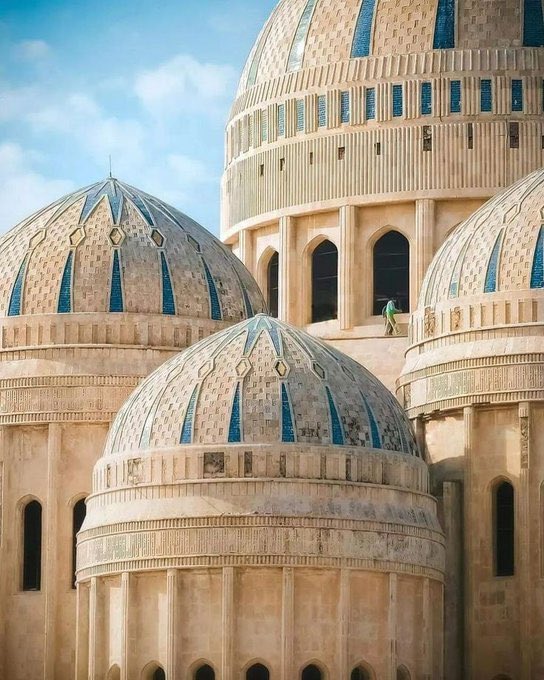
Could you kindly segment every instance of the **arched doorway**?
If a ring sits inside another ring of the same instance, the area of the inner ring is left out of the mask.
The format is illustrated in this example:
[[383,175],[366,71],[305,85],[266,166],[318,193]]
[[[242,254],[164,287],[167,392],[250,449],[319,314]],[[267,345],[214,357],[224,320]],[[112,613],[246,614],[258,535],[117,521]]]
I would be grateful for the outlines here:
[[207,664],[204,664],[197,669],[194,674],[194,680],[215,680],[215,672],[211,666]]
[[246,680],[270,680],[270,673],[267,667],[259,663],[258,663],[251,666],[246,672]]
[[494,570],[495,576],[509,576],[514,574],[515,562],[515,532],[514,487],[507,481],[503,481],[495,486],[493,500],[494,512],[493,524],[494,522]]
[[42,538],[42,506],[38,501],[32,500],[25,505],[23,511],[23,549],[22,582],[22,589],[26,591],[39,591],[41,587]]
[[323,675],[321,670],[314,664],[310,664],[303,669],[301,676],[301,680],[323,680]]
[[359,665],[353,669],[350,676],[350,680],[371,680],[371,676],[367,669],[360,665]]
[[409,312],[409,244],[407,239],[397,231],[392,230],[383,235],[374,245],[373,254],[373,315],[381,315],[383,308],[390,299],[394,300],[397,308],[404,312]]
[[312,308],[311,319],[313,323],[337,318],[338,300],[338,250],[332,242],[325,240],[315,248],[312,254]]

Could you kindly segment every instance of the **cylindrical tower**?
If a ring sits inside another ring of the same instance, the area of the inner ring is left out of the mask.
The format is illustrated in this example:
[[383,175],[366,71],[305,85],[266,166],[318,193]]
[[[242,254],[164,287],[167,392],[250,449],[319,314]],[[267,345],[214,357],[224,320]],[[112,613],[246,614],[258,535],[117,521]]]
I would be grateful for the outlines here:
[[402,409],[387,389],[351,359],[301,331],[261,314],[197,344],[161,366],[126,402],[113,425],[102,458],[95,467],[87,516],[78,540],[78,680],[108,677],[244,680],[351,680],[442,677],[442,582],[444,546],[434,500],[427,492],[428,473]]
[[544,669],[543,551],[544,415],[544,229],[543,225],[544,171],[539,169],[490,201],[453,232],[436,256],[426,275],[417,311],[413,314],[406,364],[399,385],[399,395],[426,445],[426,457],[431,466],[431,490],[441,501],[447,545],[446,596],[446,679],[451,680],[505,677],[529,680],[541,677]]
[[179,350],[264,308],[261,294],[248,272],[224,246],[195,222],[163,202],[112,178],[62,198],[8,232],[0,243],[0,595],[0,677],[21,680],[31,678],[52,680],[73,678],[75,660],[75,535],[85,515],[84,498],[89,494],[93,466],[102,451],[109,426],[120,405],[144,377]]
[[449,232],[492,195],[543,164],[544,25],[541,0],[490,0],[483,2],[455,0],[281,0],[259,35],[243,73],[226,132],[226,166],[222,188],[222,236],[255,276],[279,317],[325,338],[367,366],[391,387],[402,367],[406,338],[384,338],[381,310],[390,297],[404,313],[415,307],[421,282],[432,257]]

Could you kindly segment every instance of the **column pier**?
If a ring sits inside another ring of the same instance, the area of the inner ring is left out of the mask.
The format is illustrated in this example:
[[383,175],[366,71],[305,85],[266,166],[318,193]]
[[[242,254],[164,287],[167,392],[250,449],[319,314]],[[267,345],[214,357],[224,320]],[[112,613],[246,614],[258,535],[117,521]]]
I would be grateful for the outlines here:
[[294,217],[285,216],[279,219],[279,301],[279,319],[285,322],[297,324],[296,298],[300,296],[300,274],[302,267],[296,261],[296,238]]
[[339,212],[340,228],[339,266],[338,277],[338,317],[341,329],[346,330],[352,328],[354,324],[354,269],[357,210],[355,206],[348,205],[341,207]]

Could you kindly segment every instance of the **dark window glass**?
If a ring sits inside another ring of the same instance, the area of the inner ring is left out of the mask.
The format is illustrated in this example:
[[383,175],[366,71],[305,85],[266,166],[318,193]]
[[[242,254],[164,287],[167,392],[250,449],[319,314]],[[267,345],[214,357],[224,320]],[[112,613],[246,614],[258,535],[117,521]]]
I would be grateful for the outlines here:
[[204,665],[199,668],[196,672],[194,676],[195,680],[215,680],[215,673],[213,669],[208,665]]
[[351,674],[350,679],[351,680],[370,680],[370,677],[368,673],[365,669],[360,666],[355,668],[354,668]]
[[160,667],[154,671],[154,672],[152,676],[152,680],[166,680],[166,678],[165,671]]
[[312,323],[337,318],[337,294],[338,272],[338,252],[336,246],[329,241],[324,241],[315,250],[312,256]]
[[397,668],[397,680],[410,680],[410,674],[406,668],[406,667],[402,666]]
[[495,544],[495,576],[508,576],[514,574],[514,490],[511,484],[507,482],[502,482],[495,490],[494,506]]
[[269,262],[267,271],[268,287],[268,306],[270,315],[276,319],[278,316],[279,283],[279,257],[277,252],[272,255]]
[[28,591],[32,590],[37,591],[41,589],[41,564],[42,522],[42,508],[39,502],[35,501],[31,501],[24,507],[23,526],[23,590]]
[[461,113],[461,81],[455,80],[450,82],[450,113]]
[[313,665],[309,665],[302,670],[301,680],[322,680],[322,674],[320,670],[317,666]]
[[260,664],[255,664],[249,668],[246,673],[246,680],[269,680],[270,674],[268,670],[264,665]]
[[80,530],[86,515],[86,508],[85,499],[81,499],[73,506],[73,518],[72,551],[72,587],[75,588],[76,580],[76,564],[77,542],[77,534]]
[[394,300],[397,308],[404,312],[409,312],[409,245],[407,239],[397,231],[390,231],[380,238],[374,247],[373,257],[374,279],[374,292],[373,313],[380,316],[383,308],[389,300]]
[[515,122],[509,122],[509,144],[510,148],[514,149],[518,149],[520,144],[519,131],[519,123]]

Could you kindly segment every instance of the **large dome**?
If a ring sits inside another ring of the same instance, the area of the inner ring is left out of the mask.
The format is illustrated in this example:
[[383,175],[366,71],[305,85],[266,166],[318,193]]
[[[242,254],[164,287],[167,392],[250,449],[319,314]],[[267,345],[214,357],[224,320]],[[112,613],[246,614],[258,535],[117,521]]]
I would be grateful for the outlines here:
[[418,455],[410,425],[398,403],[380,382],[354,361],[303,332],[264,315],[257,316],[202,341],[167,362],[151,375],[125,404],[114,422],[104,455],[150,449],[165,449],[184,444],[202,445],[295,443],[301,445],[345,445]]
[[213,236],[190,218],[160,200],[115,179],[110,178],[70,194],[31,216],[6,234],[0,242],[0,315],[11,317],[29,315],[67,313],[121,313],[166,315],[232,323],[262,311],[264,303],[258,287],[243,265]]
[[457,2],[453,0],[424,0],[417,3],[407,0],[281,0],[262,30],[250,54],[240,82],[240,92],[255,85],[303,68],[308,69],[360,57],[422,52],[443,48],[476,49],[494,47],[544,46],[544,29],[540,3],[516,0],[488,0],[484,2]]

